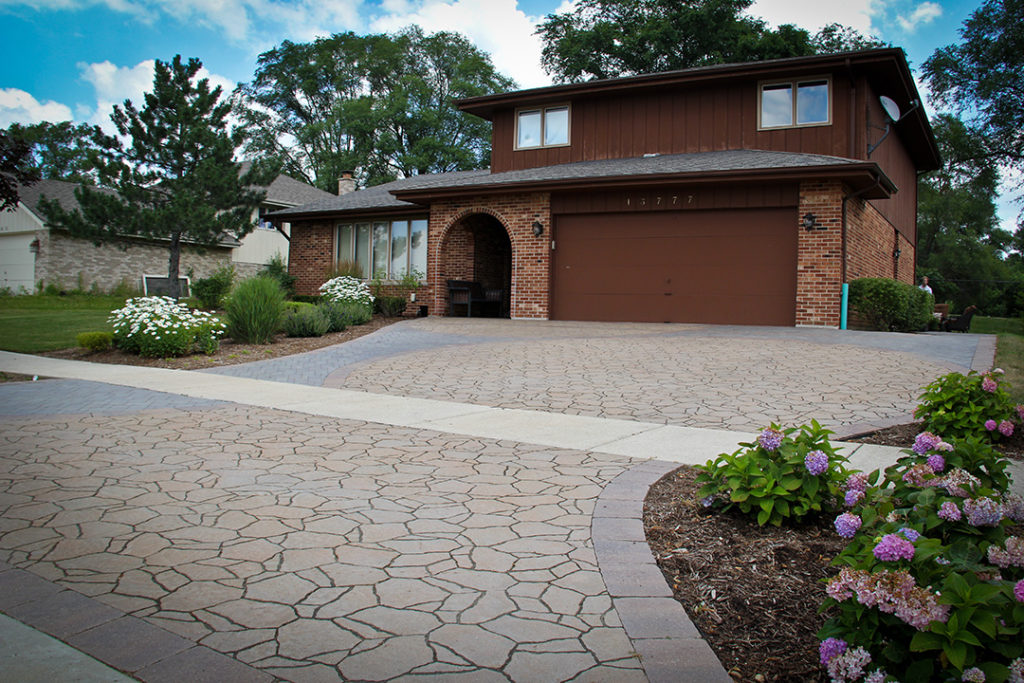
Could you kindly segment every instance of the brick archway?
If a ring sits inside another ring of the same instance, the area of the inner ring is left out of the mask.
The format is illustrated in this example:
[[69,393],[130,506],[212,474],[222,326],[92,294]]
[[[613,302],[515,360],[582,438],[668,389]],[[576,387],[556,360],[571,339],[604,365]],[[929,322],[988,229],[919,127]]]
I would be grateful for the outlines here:
[[433,279],[434,307],[435,314],[446,315],[449,311],[447,280],[466,280],[476,282],[495,299],[494,303],[475,309],[484,315],[502,317],[508,317],[512,309],[513,270],[515,245],[512,236],[500,214],[490,209],[464,210],[448,223],[441,235],[438,247],[439,251]]

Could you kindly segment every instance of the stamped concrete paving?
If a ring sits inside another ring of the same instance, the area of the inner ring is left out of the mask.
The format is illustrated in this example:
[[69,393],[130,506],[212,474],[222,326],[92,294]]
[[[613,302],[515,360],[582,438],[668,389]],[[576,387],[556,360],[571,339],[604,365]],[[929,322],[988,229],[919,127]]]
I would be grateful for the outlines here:
[[200,412],[168,410],[133,416],[8,419],[3,428],[0,558],[286,680],[392,680],[419,674],[472,674],[472,680],[645,680],[601,578],[590,541],[591,514],[602,487],[629,466],[630,459],[263,410],[224,407]]

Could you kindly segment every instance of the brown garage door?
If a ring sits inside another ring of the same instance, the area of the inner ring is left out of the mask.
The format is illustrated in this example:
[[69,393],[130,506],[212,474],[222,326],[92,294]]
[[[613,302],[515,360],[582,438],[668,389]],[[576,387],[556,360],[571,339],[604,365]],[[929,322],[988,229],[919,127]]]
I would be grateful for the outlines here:
[[795,325],[797,220],[794,208],[571,215],[557,216],[555,239],[552,318],[564,320],[663,322],[692,322],[726,324]]

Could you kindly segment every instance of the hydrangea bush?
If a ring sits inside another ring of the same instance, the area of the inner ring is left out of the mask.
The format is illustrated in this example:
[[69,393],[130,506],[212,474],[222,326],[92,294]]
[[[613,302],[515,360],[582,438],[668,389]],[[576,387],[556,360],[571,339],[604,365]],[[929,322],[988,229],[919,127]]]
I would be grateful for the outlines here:
[[967,375],[954,372],[943,376],[925,387],[924,391],[919,398],[920,403],[913,416],[923,419],[925,429],[940,434],[951,440],[957,440],[972,436],[980,436],[992,440],[1010,436],[1024,419],[1024,405],[1014,405],[1007,390],[1008,384],[1002,377],[1003,371],[998,368],[990,372],[981,374],[971,370]]
[[193,353],[213,354],[219,346],[219,339],[224,333],[225,327],[219,319],[206,312],[190,310],[188,306],[169,297],[152,296],[128,299],[123,307],[112,312],[107,321],[113,325],[114,343],[116,347],[130,353],[151,357],[166,357],[187,355]]
[[838,575],[827,581],[825,608],[833,614],[819,633],[821,661],[834,681],[979,681],[1024,683],[1024,640],[1020,631],[1024,620],[1024,541],[1011,533],[1014,524],[1024,521],[1024,499],[1008,492],[1007,462],[989,444],[975,438],[952,444],[929,431],[918,436],[912,449],[883,474],[853,475],[845,482],[847,511],[835,517],[836,532],[850,542],[833,563],[840,567]]
[[731,454],[722,454],[716,459],[696,468],[699,473],[696,481],[700,488],[698,494],[706,507],[724,510],[737,509],[746,515],[755,516],[759,525],[772,524],[778,526],[787,521],[798,521],[806,517],[838,508],[842,500],[841,483],[852,473],[846,469],[847,458],[838,454],[828,441],[829,431],[813,420],[811,424],[783,430],[776,423],[763,430],[754,443],[740,443],[740,449]]
[[363,305],[371,309],[374,301],[374,297],[366,283],[357,278],[348,276],[340,276],[331,279],[320,286],[319,290],[326,299],[342,303],[351,303]]

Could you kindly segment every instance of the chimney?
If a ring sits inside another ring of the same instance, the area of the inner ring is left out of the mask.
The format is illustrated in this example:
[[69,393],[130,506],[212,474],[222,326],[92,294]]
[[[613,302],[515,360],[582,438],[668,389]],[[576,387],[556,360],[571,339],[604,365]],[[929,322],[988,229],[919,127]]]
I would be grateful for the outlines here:
[[352,171],[342,171],[341,173],[342,177],[338,181],[338,194],[339,196],[353,192],[355,189],[355,182]]

